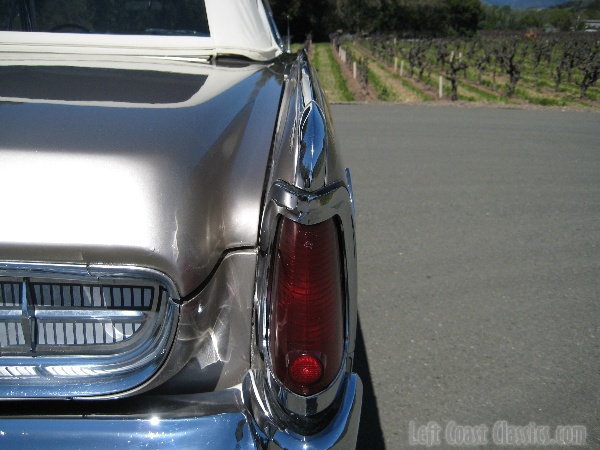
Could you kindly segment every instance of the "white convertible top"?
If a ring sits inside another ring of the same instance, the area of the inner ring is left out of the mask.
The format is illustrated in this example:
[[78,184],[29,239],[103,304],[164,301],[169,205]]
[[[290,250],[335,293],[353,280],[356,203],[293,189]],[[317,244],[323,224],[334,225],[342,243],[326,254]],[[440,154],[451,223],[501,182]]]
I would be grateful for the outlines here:
[[210,32],[210,36],[111,35],[103,34],[0,31],[0,59],[2,54],[18,52],[51,54],[80,53],[91,55],[128,55],[192,59],[202,59],[223,55],[236,55],[259,61],[269,61],[283,52],[281,39],[272,21],[270,9],[262,0],[204,0]]
[[274,26],[270,26],[269,18],[270,10],[266,11],[263,2],[259,0],[205,0],[206,8],[212,40],[214,41],[214,47],[218,54],[239,53],[240,51],[252,59],[272,59],[282,51],[281,40],[278,35],[274,35],[277,31]]

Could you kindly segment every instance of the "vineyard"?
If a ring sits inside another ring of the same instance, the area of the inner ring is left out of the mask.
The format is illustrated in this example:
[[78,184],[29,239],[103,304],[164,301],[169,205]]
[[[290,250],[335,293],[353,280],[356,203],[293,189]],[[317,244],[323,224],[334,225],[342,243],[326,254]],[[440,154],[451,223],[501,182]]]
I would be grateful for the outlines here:
[[[441,39],[403,40],[396,38],[375,38],[355,39],[349,36],[336,36],[331,43],[314,45],[311,56],[323,79],[324,72],[334,74],[335,84],[323,83],[332,101],[355,100],[370,100],[404,102],[445,100],[499,104],[579,107],[600,109],[600,87],[596,84],[600,71],[600,40],[593,34],[573,33],[530,38],[520,37],[477,37],[469,39]],[[337,94],[339,89],[345,91],[341,96]]]

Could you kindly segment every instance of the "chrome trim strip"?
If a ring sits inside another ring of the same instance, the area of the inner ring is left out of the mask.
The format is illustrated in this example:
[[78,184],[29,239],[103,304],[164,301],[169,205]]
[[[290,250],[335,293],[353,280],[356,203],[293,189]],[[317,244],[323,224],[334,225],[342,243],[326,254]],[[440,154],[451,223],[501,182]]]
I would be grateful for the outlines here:
[[352,213],[353,217],[356,217],[355,204],[354,200],[354,196],[351,177],[351,172],[349,168],[345,168],[347,185],[350,197],[350,201],[352,206]]
[[90,278],[98,280],[104,279],[121,280],[123,279],[147,281],[152,280],[162,285],[166,290],[173,301],[178,301],[180,298],[178,291],[173,281],[165,274],[157,270],[143,267],[110,265],[78,264],[53,264],[33,262],[29,263],[6,261],[0,262],[0,276],[22,277],[69,280],[73,279]]
[[[58,311],[50,310],[37,310],[36,314],[36,318],[41,319],[70,320],[79,320],[83,319],[86,322],[97,322],[116,319],[132,319],[143,320],[147,314],[142,311],[138,311],[130,310],[126,311],[112,310],[103,310],[96,312],[91,312],[88,310],[62,310]],[[3,316],[2,312],[0,310],[0,318]]]
[[[80,319],[84,319],[89,322],[96,322],[105,320],[122,319],[136,319],[141,320],[145,317],[145,313],[141,311],[129,311],[107,310],[95,312],[88,310],[62,310],[58,311],[52,310],[38,310],[35,313],[35,319],[62,319],[67,320]],[[15,318],[23,315],[22,311],[14,310],[4,310],[0,309],[0,320]]]

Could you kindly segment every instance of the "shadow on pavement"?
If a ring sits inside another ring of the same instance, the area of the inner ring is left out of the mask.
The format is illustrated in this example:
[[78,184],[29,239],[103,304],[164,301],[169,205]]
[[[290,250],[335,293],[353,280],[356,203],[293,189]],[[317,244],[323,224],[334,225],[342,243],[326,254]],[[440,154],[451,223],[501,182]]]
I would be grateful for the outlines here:
[[361,378],[363,385],[363,399],[359,430],[356,449],[385,449],[385,444],[382,431],[377,403],[370,373],[367,355],[362,332],[360,318],[359,316],[357,326],[357,333],[355,353],[355,359],[353,369]]

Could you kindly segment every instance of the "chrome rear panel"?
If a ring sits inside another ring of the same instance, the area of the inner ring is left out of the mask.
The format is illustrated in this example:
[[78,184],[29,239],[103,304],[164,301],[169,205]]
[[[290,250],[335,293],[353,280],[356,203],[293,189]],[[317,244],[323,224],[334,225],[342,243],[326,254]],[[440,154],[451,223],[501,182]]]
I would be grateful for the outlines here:
[[96,270],[93,275],[87,267],[50,267],[5,265],[0,274],[0,396],[7,398],[40,398],[108,395],[128,390],[147,380],[163,362],[170,348],[179,310],[168,291],[171,283],[156,272],[146,271],[138,274],[133,268]]

